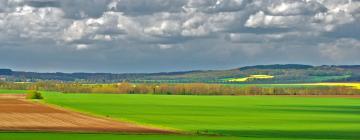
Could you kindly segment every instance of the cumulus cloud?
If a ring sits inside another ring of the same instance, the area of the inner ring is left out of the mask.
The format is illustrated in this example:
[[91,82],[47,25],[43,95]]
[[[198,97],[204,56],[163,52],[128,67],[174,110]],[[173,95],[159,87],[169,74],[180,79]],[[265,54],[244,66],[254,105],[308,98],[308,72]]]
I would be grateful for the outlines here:
[[[281,0],[274,1],[254,0],[115,0],[0,0],[0,51],[4,51],[12,46],[34,50],[41,52],[46,48],[64,48],[64,54],[71,50],[79,52],[89,53],[93,51],[98,53],[102,61],[109,57],[115,59],[119,56],[115,52],[140,53],[139,58],[156,55],[160,53],[166,57],[172,57],[163,53],[177,53],[171,51],[187,51],[195,55],[205,50],[198,49],[210,49],[200,60],[213,56],[219,59],[227,58],[238,59],[241,55],[228,55],[233,53],[227,51],[252,54],[247,56],[260,57],[266,55],[258,52],[262,49],[275,52],[281,50],[292,49],[292,47],[303,48],[305,55],[329,57],[345,62],[353,52],[359,52],[358,42],[360,38],[358,34],[360,22],[360,0]],[[312,57],[317,60],[322,58]],[[227,55],[221,57],[220,54]]]
[[247,27],[256,28],[260,27],[261,28],[294,28],[300,26],[298,25],[306,21],[303,16],[279,16],[269,15],[265,15],[263,11],[259,11],[259,12],[255,14],[250,16],[248,20],[246,21],[245,26]]
[[61,9],[44,7],[45,8],[36,8],[26,5],[20,6],[15,8],[13,12],[9,13],[0,13],[0,29],[4,37],[0,39],[6,41],[15,41],[20,39],[33,40],[58,39],[62,30],[68,26],[69,21],[62,19],[64,13]]
[[297,15],[312,15],[321,12],[326,12],[327,10],[327,8],[323,5],[316,1],[302,1],[298,0],[300,1],[275,1],[274,3],[268,4],[266,10],[273,15],[280,15],[284,16]]

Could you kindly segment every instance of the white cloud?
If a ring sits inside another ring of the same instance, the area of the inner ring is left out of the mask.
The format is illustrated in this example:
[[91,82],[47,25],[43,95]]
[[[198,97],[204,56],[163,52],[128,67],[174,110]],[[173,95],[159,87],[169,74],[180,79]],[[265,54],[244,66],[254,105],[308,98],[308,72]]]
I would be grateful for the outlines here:
[[247,27],[258,28],[256,27],[267,28],[285,28],[296,27],[300,24],[306,21],[303,16],[280,16],[266,15],[263,11],[259,11],[259,12],[255,14],[250,16],[248,20],[246,21],[245,26]]
[[63,18],[64,14],[62,10],[57,8],[52,8],[48,7],[42,8],[36,8],[24,5],[26,6],[22,6],[16,7],[14,11],[10,13],[4,13],[0,14],[1,15],[0,24],[0,30],[2,30],[2,34],[6,34],[9,37],[17,38],[16,37],[28,39],[33,40],[53,39],[59,38],[59,34],[63,28],[67,26],[69,21]]
[[155,26],[147,28],[144,29],[144,32],[151,35],[158,36],[166,36],[164,37],[178,36],[179,33],[181,29],[180,24],[179,25],[178,21],[162,21],[158,23]]
[[75,20],[69,27],[65,29],[62,38],[66,43],[68,43],[80,41],[89,41],[96,40],[109,41],[113,41],[113,39],[117,39],[120,37],[118,36],[123,36],[127,34],[135,34],[135,32],[132,32],[134,28],[135,24],[131,24],[131,19],[122,15],[121,13],[111,12],[106,12],[102,17],[96,18],[91,18],[80,20]]
[[319,12],[324,12],[327,10],[326,7],[325,7],[319,3],[314,1],[288,1],[286,2],[282,2],[278,3],[270,4],[267,6],[267,10],[273,15],[280,15],[284,16],[295,15],[311,15],[315,14]]
[[88,49],[90,47],[88,45],[84,44],[78,44],[77,46],[76,44],[76,49],[79,50]]
[[332,11],[324,13],[319,13],[314,16],[313,19],[315,23],[319,23],[317,25],[320,29],[322,26],[324,30],[327,31],[331,31],[338,26],[341,25],[353,22],[355,21],[355,18],[350,14],[344,11]]
[[[224,35],[243,34],[260,34],[255,37],[263,40],[274,41],[266,35],[262,35],[263,29],[273,29],[284,28],[294,30],[299,36],[303,35],[315,34],[319,35],[323,32],[330,32],[345,24],[351,24],[358,22],[360,5],[360,1],[353,1],[351,4],[347,1],[329,0],[331,1],[318,0],[294,1],[284,0],[271,2],[258,0],[251,1],[245,0],[178,0],[174,1],[162,0],[149,1],[145,0],[112,0],[96,1],[98,0],[72,2],[68,0],[60,1],[53,0],[49,1],[36,1],[38,7],[33,7],[30,5],[37,5],[28,0],[8,0],[0,3],[0,18],[0,28],[4,36],[27,38],[31,40],[42,39],[51,39],[58,43],[66,45],[70,43],[90,43],[98,41],[107,42],[119,42],[126,40],[134,42],[169,43],[180,43],[184,41],[213,36],[220,40]],[[270,34],[275,35],[269,30],[265,30],[266,34]],[[254,39],[252,37],[248,37],[248,42]],[[283,33],[275,33],[278,34],[284,34],[288,31],[284,30]],[[246,42],[246,37],[241,40]],[[21,20],[25,22],[17,22]]]
[[176,45],[168,44],[159,44],[159,48],[162,49],[169,49],[174,47]]

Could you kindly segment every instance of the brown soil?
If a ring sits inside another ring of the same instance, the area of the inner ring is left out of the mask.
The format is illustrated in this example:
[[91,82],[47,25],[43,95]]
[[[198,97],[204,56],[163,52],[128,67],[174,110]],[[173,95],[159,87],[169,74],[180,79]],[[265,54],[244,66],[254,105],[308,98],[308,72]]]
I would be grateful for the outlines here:
[[112,120],[105,118],[101,118],[83,114],[62,109],[51,107],[43,104],[31,102],[24,99],[24,95],[4,94],[0,94],[0,131],[50,131],[93,132],[115,132],[138,133],[173,133],[173,131],[169,131],[161,129],[143,126],[138,125],[125,122],[121,122]]

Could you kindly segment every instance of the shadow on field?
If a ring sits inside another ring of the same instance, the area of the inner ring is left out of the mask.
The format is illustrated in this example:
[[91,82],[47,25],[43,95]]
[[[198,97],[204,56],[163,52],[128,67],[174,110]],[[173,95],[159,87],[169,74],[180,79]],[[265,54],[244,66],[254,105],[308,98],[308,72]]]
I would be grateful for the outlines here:
[[360,139],[360,131],[287,131],[267,130],[214,130],[208,133],[211,133],[224,134],[228,136],[248,137],[251,138],[275,138],[294,139],[298,138],[307,139]]

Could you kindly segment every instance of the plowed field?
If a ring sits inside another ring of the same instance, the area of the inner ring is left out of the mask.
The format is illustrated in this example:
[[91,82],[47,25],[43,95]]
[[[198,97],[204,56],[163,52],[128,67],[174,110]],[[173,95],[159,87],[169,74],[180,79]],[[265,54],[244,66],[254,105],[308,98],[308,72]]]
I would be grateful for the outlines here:
[[66,110],[56,108],[48,106],[43,104],[31,102],[24,99],[24,95],[13,95],[5,94],[0,96],[0,130],[5,131],[55,131],[98,132],[109,132],[152,133],[170,133],[170,131],[163,130],[161,129],[142,126],[125,122],[121,122],[112,120],[105,118],[100,118]]

